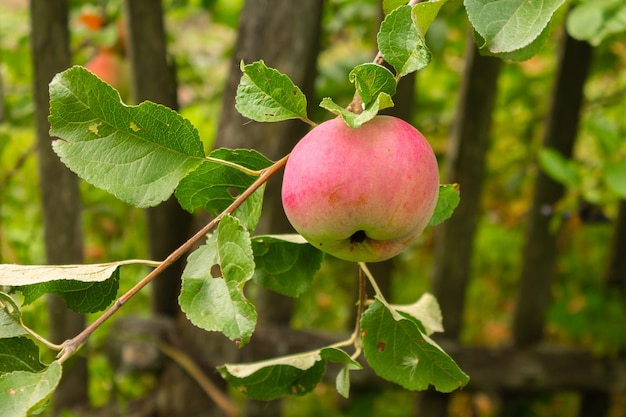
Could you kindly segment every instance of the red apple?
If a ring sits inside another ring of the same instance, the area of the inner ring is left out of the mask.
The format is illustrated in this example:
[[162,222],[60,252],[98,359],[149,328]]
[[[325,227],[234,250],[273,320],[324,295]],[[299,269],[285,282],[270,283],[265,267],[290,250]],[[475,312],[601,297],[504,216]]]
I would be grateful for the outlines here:
[[127,96],[130,90],[129,79],[129,70],[124,60],[119,54],[114,51],[106,49],[102,49],[95,54],[84,67],[118,90],[123,98]]
[[421,234],[432,216],[438,198],[439,178],[437,160],[431,147],[419,131],[400,119],[388,116],[378,116],[358,128],[350,128],[340,117],[318,125],[299,141],[291,153],[285,168],[282,189],[282,202],[287,217],[297,232],[319,249],[344,260],[370,262],[383,261],[399,254]]

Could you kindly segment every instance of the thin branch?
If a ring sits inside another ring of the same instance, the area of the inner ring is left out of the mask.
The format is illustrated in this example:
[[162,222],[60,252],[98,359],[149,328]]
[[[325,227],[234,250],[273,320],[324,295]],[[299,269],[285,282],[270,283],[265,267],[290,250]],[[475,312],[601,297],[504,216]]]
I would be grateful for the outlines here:
[[386,301],[382,292],[378,286],[375,279],[370,271],[364,262],[359,262],[358,264],[360,268],[368,279],[374,290],[377,297],[382,301]]
[[232,402],[230,398],[225,394],[209,379],[198,365],[194,362],[192,358],[182,351],[162,342],[158,343],[159,349],[183,369],[201,388],[228,417],[235,417],[240,415],[240,410],[238,406]]
[[91,324],[75,337],[67,340],[63,344],[63,348],[58,356],[58,360],[62,363],[70,357],[83,345],[93,332],[107,320],[138,292],[155,278],[162,272],[190,250],[194,244],[204,237],[219,224],[220,220],[225,216],[231,214],[240,206],[259,188],[269,180],[276,173],[285,166],[289,155],[287,155],[269,167],[262,171],[260,176],[256,179],[254,183],[235,199],[232,204],[210,222],[187,241],[173,252],[153,270],[127,292],[120,297],[115,303]]

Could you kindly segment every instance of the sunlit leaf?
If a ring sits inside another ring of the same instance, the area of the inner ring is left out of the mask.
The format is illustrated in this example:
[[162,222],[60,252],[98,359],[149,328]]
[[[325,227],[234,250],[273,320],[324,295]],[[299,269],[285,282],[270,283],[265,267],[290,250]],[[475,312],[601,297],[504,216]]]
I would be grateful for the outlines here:
[[429,336],[436,332],[444,332],[442,314],[438,303],[435,297],[431,294],[425,293],[414,303],[409,305],[394,305],[390,306],[398,312],[403,313],[419,321],[419,325],[424,328],[425,333]]
[[385,60],[395,68],[399,76],[403,76],[423,68],[430,62],[431,54],[425,44],[424,37],[414,22],[412,12],[412,7],[407,5],[397,8],[387,15],[381,25],[377,38],[378,46]]
[[43,371],[36,373],[24,371],[18,371],[5,374],[0,376],[0,415],[14,417],[25,417],[30,414],[41,410],[49,399],[56,388],[61,378],[62,372],[62,366],[57,362],[53,362]]
[[302,92],[291,80],[288,76],[273,68],[267,67],[264,62],[261,60],[247,65],[241,64],[243,74],[237,89],[235,107],[243,116],[259,122],[274,122],[291,119],[307,119],[306,98]]
[[563,4],[566,0],[538,0],[534,1],[520,0],[503,0],[499,1],[485,0],[463,0],[470,22],[474,29],[480,36],[482,42],[478,44],[479,49],[484,49],[494,54],[516,51],[527,46],[537,39],[547,26],[556,10]]
[[73,67],[55,76],[50,85],[51,106],[50,111],[51,134],[62,139],[53,141],[53,148],[64,164],[86,181],[111,193],[124,202],[139,207],[155,206],[170,197],[181,179],[198,166],[204,158],[204,149],[196,130],[189,121],[167,107],[146,101],[138,106],[127,106],[121,103],[119,93],[83,67]]
[[219,331],[232,340],[238,340],[240,347],[248,343],[256,325],[257,314],[253,304],[245,297],[243,291],[245,283],[252,278],[255,268],[249,233],[233,216],[224,216],[220,222],[217,231],[208,239],[207,243],[196,250],[189,256],[187,265],[182,276],[183,283],[179,300],[181,308],[193,324],[206,330]]
[[326,361],[322,359],[319,350],[300,354],[279,357],[274,359],[245,364],[226,364],[218,368],[221,375],[233,386],[251,398],[268,401],[277,398],[290,395],[303,395],[310,392],[321,380],[326,368]]
[[440,392],[450,392],[466,384],[470,379],[445,352],[431,339],[422,331],[414,319],[407,318],[378,298],[364,313],[361,322],[361,328],[364,333],[363,342],[363,350],[368,362],[377,375],[410,390],[425,390],[431,385]]

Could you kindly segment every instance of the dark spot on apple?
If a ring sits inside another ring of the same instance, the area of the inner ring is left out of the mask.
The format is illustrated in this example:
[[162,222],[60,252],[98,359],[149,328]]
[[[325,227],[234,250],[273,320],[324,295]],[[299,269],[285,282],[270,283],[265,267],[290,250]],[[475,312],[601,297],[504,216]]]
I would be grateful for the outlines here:
[[223,278],[221,267],[219,264],[214,264],[210,269],[210,275],[214,278]]
[[350,237],[350,242],[354,244],[355,243],[361,243],[365,241],[367,237],[366,233],[362,230],[360,230],[353,233]]
[[377,344],[377,348],[378,352],[380,352],[384,351],[386,347],[386,343],[379,341]]

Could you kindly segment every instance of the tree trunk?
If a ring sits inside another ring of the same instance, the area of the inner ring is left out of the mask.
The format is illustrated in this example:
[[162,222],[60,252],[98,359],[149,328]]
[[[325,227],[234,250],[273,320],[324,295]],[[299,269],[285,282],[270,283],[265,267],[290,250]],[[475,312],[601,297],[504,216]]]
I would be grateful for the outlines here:
[[[322,0],[307,0],[296,3],[286,0],[267,1],[261,0],[247,0],[244,5],[240,18],[238,38],[231,64],[231,72],[224,93],[223,105],[215,147],[242,148],[254,148],[272,160],[284,156],[307,130],[307,126],[298,120],[278,123],[256,123],[243,118],[234,108],[236,89],[241,77],[240,62],[250,63],[259,59],[289,75],[307,96],[311,97],[315,72],[321,19]],[[171,417],[198,415],[216,416],[221,414],[207,396],[198,389],[197,385],[176,367],[168,367],[162,379],[172,381],[169,388],[161,387],[158,398],[160,415]],[[219,334],[207,332],[192,325],[180,317],[178,327],[180,331],[181,343],[199,362],[213,367],[222,363],[249,360],[257,353],[252,345],[243,358],[233,343]],[[272,179],[266,189],[263,217],[256,233],[278,233],[291,231],[280,204],[280,179]],[[290,320],[292,303],[289,298],[263,294],[255,303],[259,312],[259,328],[266,321],[286,323]],[[248,415],[274,416],[280,414],[279,402],[258,404],[251,402],[247,405]]]
[[[564,187],[550,178],[543,172],[539,170],[535,183],[535,188],[522,260],[522,268],[512,327],[514,343],[520,347],[527,347],[542,341],[546,314],[550,301],[551,289],[557,258],[557,236],[551,229],[550,225],[552,218],[546,214],[546,209],[551,210],[564,194]],[[592,48],[588,43],[575,40],[564,32],[559,52],[555,80],[550,99],[550,106],[543,138],[543,147],[555,149],[567,158],[571,157],[573,146],[576,138],[584,92],[584,87],[592,57]],[[523,392],[504,392],[503,397],[503,412],[507,415],[514,415],[519,410],[530,406],[535,397]],[[584,408],[596,407],[583,398]]]
[[[466,291],[473,249],[474,236],[478,218],[484,171],[484,161],[488,146],[492,111],[497,91],[497,80],[501,64],[498,58],[480,56],[470,34],[466,50],[465,67],[455,121],[451,132],[449,148],[446,158],[446,183],[459,183],[461,188],[461,201],[453,216],[439,227],[437,238],[433,291],[441,306],[445,331],[445,337],[457,339],[461,330]],[[445,416],[447,411],[447,398],[438,393],[428,392],[418,396],[418,411],[420,416]]]
[[446,155],[445,176],[445,183],[460,183],[461,200],[452,217],[438,227],[435,267],[433,282],[433,291],[441,305],[446,337],[457,338],[461,330],[466,288],[468,280],[473,249],[473,243],[478,217],[484,172],[485,157],[488,146],[492,110],[497,90],[497,80],[501,64],[499,59],[479,55],[478,50],[470,37],[466,52],[465,67],[456,117],[451,134],[449,148]]
[[[81,206],[77,177],[63,165],[51,148],[52,139],[49,135],[49,95],[48,84],[56,74],[68,68],[71,61],[69,46],[68,19],[68,5],[66,0],[31,0],[31,39],[34,75],[34,88],[35,120],[39,157],[39,167],[40,187],[43,209],[44,236],[48,263],[55,264],[83,263],[83,247],[81,223]],[[64,367],[64,376],[55,394],[54,405],[56,409],[84,404],[88,401],[87,390],[87,367],[85,358],[80,356]],[[85,321],[84,317],[68,310],[59,298],[51,295],[48,299],[48,312],[50,323],[50,340],[59,343],[78,334],[84,327]]]
[[621,200],[619,206],[617,219],[616,221],[611,249],[605,281],[610,288],[616,288],[626,295],[626,258],[624,255],[626,252],[626,200]]
[[[128,47],[132,71],[132,88],[134,100],[138,102],[147,100],[167,106],[173,109],[178,107],[175,76],[170,65],[168,65],[162,5],[160,0],[125,0],[125,7],[129,43]],[[160,205],[146,210],[148,233],[148,241],[150,257],[156,260],[161,260],[186,241],[190,234],[192,215],[181,208],[176,199],[172,197]],[[184,259],[180,259],[151,283],[151,295],[152,313],[175,317],[179,311],[178,298],[181,282],[181,276],[184,266]]]
[[[241,77],[239,63],[243,60],[246,64],[262,58],[267,65],[287,74],[309,99],[309,105],[314,105],[312,98],[321,23],[322,0],[304,0],[297,3],[287,0],[278,0],[270,3],[262,0],[247,0],[242,11],[235,53],[231,62],[231,70],[224,96],[223,108],[220,120],[216,146],[254,148],[271,159],[277,159],[288,153],[309,128],[300,121],[290,121],[278,123],[263,123],[251,122],[240,115],[234,107],[236,87]],[[257,233],[284,233],[293,231],[284,214],[280,198],[282,174],[266,186],[263,214]],[[288,325],[293,307],[293,300],[262,289],[255,299],[260,321]],[[281,415],[280,402],[264,403],[249,401],[246,412],[248,416],[277,416]],[[252,360],[260,358],[247,357],[243,360]]]
[[[556,236],[550,229],[551,218],[545,214],[546,208],[550,209],[563,197],[564,187],[550,178],[540,170],[535,183],[535,191],[530,214],[522,263],[522,269],[513,325],[513,334],[515,342],[518,346],[525,346],[542,340],[546,311],[550,300],[550,289],[557,257]],[[585,42],[578,41],[565,34],[560,49],[555,82],[551,96],[551,102],[543,139],[543,147],[555,149],[568,159],[571,155],[577,132],[581,106],[583,99],[583,89],[592,57],[592,47]]]

